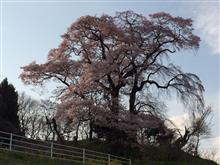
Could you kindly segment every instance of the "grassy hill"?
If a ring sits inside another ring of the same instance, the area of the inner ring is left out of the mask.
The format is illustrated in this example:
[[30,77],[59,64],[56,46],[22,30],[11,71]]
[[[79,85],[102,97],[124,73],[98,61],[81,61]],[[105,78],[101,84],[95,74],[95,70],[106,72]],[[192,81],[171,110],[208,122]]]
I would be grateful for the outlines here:
[[[78,165],[78,163],[76,163],[68,161],[60,160],[56,159],[52,159],[40,156],[35,156],[27,154],[12,152],[0,150],[0,165]],[[132,160],[132,165],[217,165],[217,164],[211,161],[202,159],[196,159],[189,163],[185,162],[181,162],[175,161],[177,162],[160,161],[156,161]],[[90,165],[94,165],[96,164],[92,164]]]
[[[163,153],[161,149],[156,151],[152,148],[145,149],[149,152],[141,156],[140,157],[140,152],[136,151],[123,149],[119,147],[115,146],[113,146],[103,141],[97,140],[93,139],[95,140],[86,140],[78,141],[77,143],[73,142],[65,142],[66,145],[71,146],[77,147],[84,148],[88,149],[120,156],[124,157],[131,158],[132,162],[132,165],[216,165],[218,164],[212,161],[203,159],[198,157],[194,157],[184,152],[181,152],[178,156],[178,160],[174,161],[164,161],[167,160],[171,160],[169,159],[158,159]],[[0,149],[0,165],[76,165],[80,164],[72,161],[71,161],[56,159],[55,158],[51,159],[47,157],[34,155],[15,152],[8,152],[10,151]],[[90,161],[85,164],[88,165],[96,165],[99,163],[95,163]],[[118,163],[114,162],[110,165],[121,165]],[[106,165],[107,163],[106,164],[102,164],[102,165]],[[167,150],[164,151],[167,152]],[[155,155],[154,157],[152,156]]]
[[[75,144],[72,142],[67,143],[67,145],[69,145],[77,147],[85,148],[97,151],[110,153],[115,155],[119,155],[123,157],[131,158],[132,162],[132,165],[218,165],[218,164],[210,160],[203,159],[199,157],[194,157],[190,155],[183,152],[179,154],[181,155],[179,157],[180,160],[174,161],[154,161],[143,158],[137,158],[138,156],[138,152],[132,151],[134,152],[128,152],[127,150],[123,150],[123,152],[116,147],[112,147],[112,145],[110,144],[108,144],[102,141],[93,139],[92,141],[86,140],[80,141],[76,144]],[[161,154],[162,149],[151,154],[156,155]],[[150,150],[149,148],[150,152],[152,152],[151,148]]]
[[28,154],[19,153],[15,152],[12,152],[0,150],[0,165],[78,165],[72,162],[60,160],[47,158],[47,157],[40,156],[36,156]]

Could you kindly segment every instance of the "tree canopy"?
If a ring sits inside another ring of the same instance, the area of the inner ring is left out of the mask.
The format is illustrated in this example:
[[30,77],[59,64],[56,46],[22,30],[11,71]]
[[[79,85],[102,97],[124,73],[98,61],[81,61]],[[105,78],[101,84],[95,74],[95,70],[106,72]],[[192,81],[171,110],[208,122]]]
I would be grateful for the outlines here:
[[203,93],[204,89],[201,81],[197,75],[183,72],[179,66],[169,62],[169,58],[178,51],[187,50],[194,50],[199,48],[200,38],[193,33],[192,20],[179,17],[175,17],[163,12],[152,14],[147,17],[132,11],[126,11],[124,12],[117,12],[115,16],[110,16],[105,14],[101,16],[82,16],[72,24],[62,36],[62,41],[58,48],[51,49],[45,63],[41,64],[34,62],[22,67],[23,71],[20,77],[25,84],[41,85],[50,80],[61,83],[56,90],[58,98],[60,102],[57,117],[63,120],[70,120],[74,123],[88,122],[91,130],[96,133],[98,137],[111,141],[122,139],[139,144],[145,143],[151,137],[150,133],[153,129],[160,128],[160,133],[156,129],[157,134],[162,134],[168,137],[174,133],[164,125],[163,111],[165,107],[164,101],[158,96],[162,94],[176,93],[176,96],[187,106],[193,108],[204,107]]
[[4,131],[16,133],[20,133],[20,128],[18,114],[17,116],[18,110],[18,95],[13,85],[8,83],[8,81],[6,77],[1,83],[0,86],[0,127],[1,131]]

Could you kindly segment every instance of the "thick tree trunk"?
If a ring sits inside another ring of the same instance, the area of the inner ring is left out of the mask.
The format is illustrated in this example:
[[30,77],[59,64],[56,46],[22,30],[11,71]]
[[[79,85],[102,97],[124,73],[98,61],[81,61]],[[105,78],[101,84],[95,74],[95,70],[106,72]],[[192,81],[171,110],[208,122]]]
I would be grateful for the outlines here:
[[74,140],[77,144],[78,138],[79,126],[80,126],[81,122],[82,121],[79,121],[76,129],[76,134],[74,138]]
[[184,136],[178,138],[173,144],[174,148],[178,148],[176,149],[179,150],[183,148],[187,143],[191,135],[189,130],[186,129],[186,126],[185,128],[185,132]]
[[135,112],[135,103],[136,99],[137,87],[138,78],[137,73],[134,78],[134,82],[132,90],[130,94],[129,103],[129,109],[130,113],[135,114],[138,112]]
[[114,90],[111,94],[111,110],[114,114],[118,114],[119,110],[119,91],[118,90]]
[[134,92],[132,91],[130,95],[129,102],[129,109],[130,113],[135,114],[135,104],[136,96],[136,92]]
[[194,156],[198,156],[198,150],[199,146],[200,138],[201,137],[197,136],[197,142],[196,143]]
[[88,125],[90,125],[89,136],[89,140],[92,140],[93,130],[93,124],[90,120],[90,124]]
[[52,120],[53,128],[58,138],[58,141],[61,143],[63,143],[64,139],[63,137],[58,130],[57,124],[55,119],[53,117]]

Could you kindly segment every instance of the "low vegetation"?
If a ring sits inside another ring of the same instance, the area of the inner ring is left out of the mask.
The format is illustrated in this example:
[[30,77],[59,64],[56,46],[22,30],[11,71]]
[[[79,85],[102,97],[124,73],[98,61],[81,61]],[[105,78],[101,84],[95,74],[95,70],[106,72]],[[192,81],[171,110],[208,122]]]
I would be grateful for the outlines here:
[[[51,159],[46,157],[40,156],[36,156],[27,154],[12,152],[0,150],[0,164],[3,165],[80,165],[78,164],[73,162],[62,160],[55,159]],[[198,158],[199,159],[195,158],[189,163],[190,162],[174,161],[160,161],[140,160],[134,160],[132,161],[132,165],[190,165],[217,165],[217,164],[211,161],[205,160]],[[90,161],[86,164],[89,165],[96,165],[98,164],[91,161]],[[121,165],[116,162],[112,162],[111,165]]]
[[28,154],[14,152],[4,151],[0,150],[0,164],[3,165],[78,165],[73,162],[65,161],[56,159],[52,159],[45,157],[41,156],[37,156]]

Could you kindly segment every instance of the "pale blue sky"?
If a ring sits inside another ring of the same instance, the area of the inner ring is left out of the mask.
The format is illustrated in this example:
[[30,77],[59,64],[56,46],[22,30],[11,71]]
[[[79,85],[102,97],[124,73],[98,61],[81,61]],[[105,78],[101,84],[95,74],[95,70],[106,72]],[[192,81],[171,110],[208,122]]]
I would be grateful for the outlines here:
[[[219,114],[219,74],[220,52],[218,44],[219,44],[219,3],[204,3],[206,2],[194,3],[161,2],[152,3],[154,2],[105,2],[107,3],[95,2],[88,3],[82,2],[66,3],[60,2],[53,3],[15,2],[7,2],[7,0],[3,2],[2,20],[3,24],[2,49],[3,68],[2,72],[3,76],[2,78],[7,77],[10,82],[14,84],[18,91],[23,91],[35,97],[39,98],[45,96],[39,96],[38,92],[31,90],[32,87],[24,86],[18,77],[21,72],[20,67],[29,63],[35,60],[40,63],[45,61],[48,51],[52,48],[57,47],[61,40],[59,36],[66,31],[67,27],[79,17],[83,15],[100,15],[104,13],[112,15],[117,11],[131,10],[146,15],[157,12],[163,11],[171,13],[172,15],[181,16],[187,18],[192,18],[195,22],[195,33],[202,38],[200,49],[196,52],[191,52],[187,51],[179,53],[171,58],[172,61],[181,66],[184,71],[195,73],[200,77],[204,84],[206,90],[205,95],[208,104],[212,105],[215,112],[213,130],[213,136],[220,136],[218,119],[220,119]],[[170,109],[169,114],[173,116],[184,114],[179,110],[180,106],[176,103],[175,98],[169,100]]]

